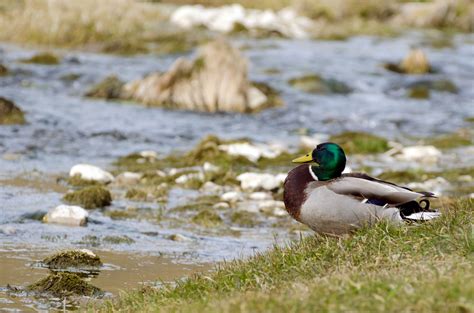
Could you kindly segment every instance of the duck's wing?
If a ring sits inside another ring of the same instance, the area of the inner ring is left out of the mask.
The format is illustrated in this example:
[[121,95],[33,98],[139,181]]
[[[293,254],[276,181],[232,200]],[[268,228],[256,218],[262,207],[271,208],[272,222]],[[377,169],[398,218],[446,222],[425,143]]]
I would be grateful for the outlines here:
[[394,206],[398,206],[424,197],[433,197],[434,195],[428,192],[416,192],[408,188],[402,187],[392,183],[376,179],[365,174],[355,173],[345,174],[327,184],[327,188],[336,193],[341,195],[345,195],[357,198],[363,201],[368,201],[375,204]]

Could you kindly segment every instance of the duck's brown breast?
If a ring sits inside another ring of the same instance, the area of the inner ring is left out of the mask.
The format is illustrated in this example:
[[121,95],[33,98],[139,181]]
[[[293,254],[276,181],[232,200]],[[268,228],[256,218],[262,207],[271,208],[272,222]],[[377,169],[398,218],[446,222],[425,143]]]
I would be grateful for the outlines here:
[[307,196],[305,190],[310,182],[314,182],[315,180],[310,173],[309,164],[304,164],[295,168],[289,172],[287,177],[284,183],[284,191],[283,195],[285,207],[288,212],[294,219],[299,220],[300,210],[302,205],[306,199]]

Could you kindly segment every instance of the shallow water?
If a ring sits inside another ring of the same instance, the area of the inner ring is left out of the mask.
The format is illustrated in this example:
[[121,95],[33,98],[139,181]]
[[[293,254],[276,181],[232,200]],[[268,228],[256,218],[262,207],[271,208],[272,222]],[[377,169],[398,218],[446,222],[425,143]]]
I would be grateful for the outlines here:
[[[109,244],[100,242],[100,255],[107,259],[108,253],[118,253],[126,259],[163,257],[183,270],[163,278],[170,279],[188,274],[189,264],[209,263],[249,255],[290,239],[287,230],[272,227],[244,228],[235,230],[239,235],[208,232],[180,225],[142,220],[112,220],[99,210],[93,210],[89,226],[75,228],[43,224],[31,215],[35,212],[44,212],[60,203],[66,188],[55,180],[66,175],[71,166],[78,163],[90,163],[112,169],[111,163],[118,157],[141,150],[154,150],[162,154],[178,149],[189,149],[206,134],[216,134],[222,137],[249,137],[256,141],[281,142],[291,146],[298,145],[298,129],[306,128],[311,133],[336,133],[346,130],[361,130],[385,136],[403,143],[413,142],[417,137],[431,136],[469,126],[463,119],[474,115],[474,35],[456,35],[453,48],[437,49],[423,46],[434,66],[440,70],[438,74],[423,76],[405,76],[388,72],[379,65],[384,62],[401,60],[412,46],[419,46],[424,36],[420,33],[411,33],[395,38],[357,37],[346,41],[234,40],[234,44],[246,47],[245,53],[251,60],[250,76],[254,80],[267,82],[281,92],[286,106],[255,115],[221,114],[214,115],[145,108],[138,105],[82,98],[89,87],[110,74],[117,74],[123,81],[138,78],[149,72],[166,70],[177,56],[147,56],[123,57],[66,51],[57,51],[64,55],[64,60],[58,67],[17,63],[19,59],[31,56],[35,51],[8,45],[0,45],[0,62],[5,64],[16,74],[0,78],[0,95],[12,99],[25,111],[28,124],[23,126],[0,126],[0,249],[1,257],[0,288],[8,283],[23,285],[44,274],[27,269],[23,260],[32,260],[49,252],[70,247],[95,247],[83,240],[85,236],[125,235],[134,240],[132,244]],[[291,88],[287,83],[288,79],[310,73],[315,73],[345,82],[355,90],[349,95],[310,95]],[[406,98],[403,91],[394,88],[421,78],[432,79],[449,78],[461,89],[458,94],[434,92],[429,100],[418,101]],[[123,266],[126,270],[114,279],[102,273],[96,283],[107,291],[136,286],[139,279],[125,273],[131,267]],[[136,263],[145,280],[156,279],[161,270]],[[168,237],[177,232],[192,239],[185,242],[170,241]],[[456,157],[457,165],[474,163],[473,157]],[[60,78],[71,73],[80,74],[80,78],[70,83]],[[112,208],[124,208],[132,204],[125,201],[114,201]],[[9,274],[11,269],[21,270],[24,274],[13,276]],[[177,194],[176,201],[185,201],[188,195]],[[265,74],[268,69],[280,70],[278,75]],[[134,206],[151,206],[134,202]]]

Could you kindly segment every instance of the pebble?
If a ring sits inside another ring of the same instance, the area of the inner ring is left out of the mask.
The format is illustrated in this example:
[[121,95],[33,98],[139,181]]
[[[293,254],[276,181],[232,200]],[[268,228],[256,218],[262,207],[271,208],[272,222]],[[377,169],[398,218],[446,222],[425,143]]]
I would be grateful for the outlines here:
[[116,184],[123,185],[133,185],[138,183],[142,177],[142,174],[133,172],[123,172],[116,177],[114,181]]
[[260,189],[269,190],[269,191],[280,187],[286,178],[287,174],[286,173],[282,173],[274,175],[267,173],[259,173],[248,172],[238,175],[237,180],[241,182],[241,187],[246,190],[258,190]]
[[150,150],[146,150],[139,152],[139,155],[144,158],[153,159],[157,159],[158,157],[158,153],[154,151]]
[[440,150],[433,146],[412,146],[408,147],[401,148],[400,154],[396,155],[397,158],[402,160],[409,161],[415,161],[427,163],[435,163],[442,154]]
[[258,201],[267,200],[273,200],[273,198],[271,194],[266,192],[254,192],[249,194],[249,199]]
[[218,202],[213,205],[213,209],[226,209],[230,208],[230,205],[226,202]]
[[202,186],[201,189],[202,190],[209,193],[220,193],[223,191],[223,187],[215,183],[208,181],[209,182],[205,182]]
[[219,171],[220,168],[217,166],[208,162],[206,162],[203,164],[203,168],[204,172],[215,172]]
[[55,208],[48,211],[48,212],[43,218],[43,222],[48,223],[60,224],[72,226],[83,226],[87,224],[87,219],[89,215],[87,211],[81,207],[78,206],[60,205]]
[[177,234],[173,234],[168,237],[168,239],[175,241],[191,241],[192,239],[188,237],[178,233]]
[[234,202],[241,201],[243,198],[243,196],[241,192],[235,191],[230,191],[221,195],[221,200],[228,202]]
[[115,179],[112,174],[96,166],[87,164],[77,164],[72,167],[69,173],[70,177],[77,175],[79,175],[82,179],[87,180],[96,181],[102,183],[109,183]]

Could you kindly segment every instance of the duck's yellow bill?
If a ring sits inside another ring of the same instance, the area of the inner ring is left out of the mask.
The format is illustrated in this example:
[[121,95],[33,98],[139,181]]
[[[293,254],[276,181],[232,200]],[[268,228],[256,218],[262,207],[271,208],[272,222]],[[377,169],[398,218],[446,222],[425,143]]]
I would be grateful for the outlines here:
[[308,163],[313,161],[312,154],[312,152],[309,152],[309,153],[305,155],[292,160],[293,163]]

